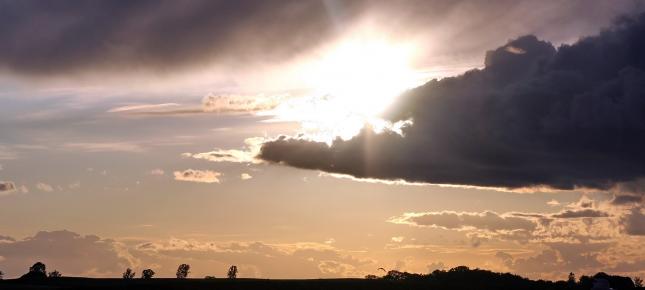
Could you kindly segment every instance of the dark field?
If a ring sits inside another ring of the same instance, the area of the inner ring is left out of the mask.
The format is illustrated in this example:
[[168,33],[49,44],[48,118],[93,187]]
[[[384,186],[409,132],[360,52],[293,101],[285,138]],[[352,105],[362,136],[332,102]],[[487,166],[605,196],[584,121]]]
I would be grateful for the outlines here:
[[172,278],[130,279],[110,278],[102,279],[69,277],[34,279],[20,279],[0,280],[0,289],[175,289],[179,290],[184,289],[196,290],[207,289],[271,290],[275,289],[298,290],[319,290],[328,289],[332,290],[391,289],[451,289],[458,290],[473,289],[510,290],[522,289],[526,290],[553,289],[572,290],[609,289],[607,288],[594,288],[594,283],[599,280],[603,280],[615,290],[636,289],[645,289],[636,287],[629,277],[614,276],[603,273],[599,273],[593,276],[583,276],[577,281],[556,281],[532,280],[508,273],[498,273],[477,269],[471,270],[464,267],[453,269],[449,271],[437,271],[426,275],[401,272],[389,273],[385,276],[372,279],[248,279],[241,278],[235,279],[220,278],[216,279],[178,279]]
[[312,290],[319,289],[351,289],[355,290],[366,289],[427,289],[428,284],[421,281],[398,281],[355,279],[322,279],[300,280],[254,279],[185,279],[162,278],[150,279],[138,279],[126,280],[113,278],[109,279],[71,278],[66,277],[57,279],[50,279],[43,281],[31,281],[9,280],[0,281],[0,289],[188,289],[192,290],[207,289],[271,290],[276,289],[308,289]]

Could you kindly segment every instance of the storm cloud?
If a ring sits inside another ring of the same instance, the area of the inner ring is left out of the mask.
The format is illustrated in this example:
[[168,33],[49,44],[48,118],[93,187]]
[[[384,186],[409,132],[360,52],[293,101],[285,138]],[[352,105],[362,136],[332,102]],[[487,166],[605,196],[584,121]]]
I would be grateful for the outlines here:
[[[415,38],[432,38],[431,42],[451,43],[435,54],[454,55],[455,51],[469,54],[473,49],[473,41],[487,45],[510,35],[517,35],[520,30],[543,33],[562,42],[572,36],[590,33],[598,23],[605,23],[617,14],[637,10],[633,1],[551,1],[545,4],[532,1],[500,1],[490,2],[434,0],[388,1],[370,1],[316,0],[308,1],[286,0],[264,1],[258,0],[224,1],[218,0],[181,2],[165,0],[110,1],[94,0],[80,2],[67,0],[44,3],[40,1],[26,0],[22,1],[0,1],[0,67],[13,73],[43,76],[102,71],[171,73],[182,69],[209,65],[213,63],[235,67],[289,60],[318,47],[328,44],[366,18],[381,26],[383,32]],[[525,16],[533,13],[538,9],[546,19]],[[522,25],[507,25],[508,21],[515,22],[522,19]]]
[[[162,71],[200,63],[234,53],[236,57],[228,60],[235,62],[256,56],[266,61],[279,59],[299,52],[324,40],[334,32],[334,26],[323,1],[196,1],[186,2],[145,0],[122,2],[93,0],[80,3],[76,1],[60,1],[48,3],[37,1],[0,1],[0,65],[12,71],[25,74],[42,74],[101,68],[141,68]],[[351,3],[345,3],[342,9],[348,13],[352,12]]]
[[303,168],[367,178],[439,184],[454,184],[489,187],[518,188],[545,186],[557,189],[591,188],[608,189],[620,182],[633,181],[645,175],[645,57],[645,14],[621,19],[598,35],[584,38],[573,44],[556,47],[531,35],[518,38],[485,54],[485,68],[468,72],[460,76],[431,81],[405,93],[384,117],[392,121],[412,120],[414,124],[402,129],[403,136],[392,132],[378,134],[367,128],[350,140],[335,140],[331,146],[294,137],[281,137],[263,144],[259,156],[262,160]]

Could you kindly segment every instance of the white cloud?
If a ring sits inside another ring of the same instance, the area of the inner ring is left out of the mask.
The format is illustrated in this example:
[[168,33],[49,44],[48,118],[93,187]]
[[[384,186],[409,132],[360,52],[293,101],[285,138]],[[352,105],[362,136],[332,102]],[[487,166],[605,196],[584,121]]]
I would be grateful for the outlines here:
[[547,205],[555,207],[558,206],[562,205],[561,204],[560,202],[554,199],[551,199],[551,200],[547,202]]
[[242,173],[240,176],[241,179],[243,180],[247,180],[252,178],[252,176],[250,174],[246,173]]
[[148,175],[161,176],[165,174],[164,170],[157,168],[152,170],[148,173],[150,174]]
[[245,139],[245,148],[241,150],[231,149],[226,150],[222,149],[217,149],[209,152],[190,154],[192,153],[183,153],[182,157],[190,157],[198,159],[202,159],[215,162],[224,162],[247,163],[258,163],[261,161],[255,158],[258,154],[261,147],[266,138],[260,137],[255,137]]
[[12,150],[8,147],[6,146],[0,145],[0,160],[10,160],[17,159],[18,157],[18,153]]
[[46,183],[40,182],[36,184],[36,188],[42,191],[47,192],[51,192],[55,189],[50,185]]
[[221,95],[209,94],[202,99],[202,107],[205,112],[228,113],[233,113],[256,112],[267,111],[275,108],[279,104],[288,98],[288,96],[268,96],[262,95],[252,96],[230,95]]
[[122,142],[82,142],[78,143],[67,143],[63,145],[64,148],[72,150],[78,150],[91,153],[100,152],[125,152],[136,153],[146,151],[139,145],[134,143]]
[[399,243],[403,242],[404,238],[403,236],[394,236],[396,237],[391,237],[391,241],[398,243]]
[[170,107],[175,107],[180,105],[176,103],[162,103],[160,104],[134,104],[117,107],[108,110],[109,113],[117,113],[135,111],[148,111],[153,110],[164,109]]
[[219,177],[222,173],[208,170],[198,170],[188,169],[183,171],[175,171],[174,174],[175,180],[194,182],[207,183],[220,183]]
[[68,188],[71,189],[78,189],[82,186],[81,185],[80,181],[78,181],[73,183],[72,183],[68,185]]

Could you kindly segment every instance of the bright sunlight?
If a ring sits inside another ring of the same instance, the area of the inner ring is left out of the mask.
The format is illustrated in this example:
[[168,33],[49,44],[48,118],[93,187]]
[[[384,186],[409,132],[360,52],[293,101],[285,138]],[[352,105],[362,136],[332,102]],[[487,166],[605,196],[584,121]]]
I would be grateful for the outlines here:
[[277,108],[274,112],[279,120],[300,121],[305,132],[313,139],[329,141],[337,137],[347,139],[355,136],[365,124],[369,124],[377,130],[392,126],[378,117],[403,91],[419,84],[419,75],[412,67],[413,45],[393,42],[382,38],[350,38],[318,54],[313,61],[307,63],[302,73],[306,84],[312,91],[309,97],[294,100]]

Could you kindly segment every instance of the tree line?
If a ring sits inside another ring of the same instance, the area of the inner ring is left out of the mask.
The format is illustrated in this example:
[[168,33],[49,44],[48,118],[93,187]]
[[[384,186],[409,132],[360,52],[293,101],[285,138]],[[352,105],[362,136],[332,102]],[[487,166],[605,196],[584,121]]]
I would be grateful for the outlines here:
[[[382,276],[372,275],[365,276],[366,280],[372,281],[376,280],[388,283],[401,283],[439,289],[471,289],[475,285],[482,289],[532,289],[539,290],[543,289],[572,290],[606,289],[623,290],[643,288],[643,280],[637,276],[633,278],[611,275],[601,272],[591,276],[582,275],[578,280],[574,273],[569,273],[566,280],[555,281],[533,280],[509,273],[499,273],[481,269],[471,269],[465,266],[459,266],[448,270],[436,270],[428,274],[422,274],[405,272],[381,268],[377,269],[384,272]],[[29,268],[28,272],[19,278],[22,280],[37,280],[61,278],[62,274],[56,270],[48,272],[44,263],[38,262]],[[179,264],[176,273],[176,279],[187,279],[191,268],[189,264]],[[141,271],[140,279],[153,279],[156,273],[153,269],[145,269]],[[232,264],[225,275],[230,279],[236,279],[238,275],[238,267]],[[135,279],[136,273],[131,268],[127,268],[122,275],[123,280]],[[215,279],[215,276],[207,276],[203,279]],[[0,280],[4,274],[0,270]]]
[[[29,279],[33,280],[51,278],[59,278],[63,276],[58,270],[47,272],[45,263],[37,262],[30,267],[27,273],[21,276],[20,279]],[[180,264],[177,269],[176,276],[177,279],[187,279],[190,273],[190,265],[186,264]],[[152,279],[156,274],[154,270],[149,268],[141,271],[140,279]],[[226,276],[230,279],[236,279],[238,275],[238,270],[237,266],[233,265],[228,270]],[[135,271],[128,267],[122,274],[122,279],[134,279],[136,275]],[[4,273],[0,270],[0,280],[3,280]],[[205,279],[215,279],[215,276],[206,276]]]
[[[535,281],[516,275],[509,273],[499,273],[481,269],[471,269],[466,266],[459,266],[448,270],[436,270],[428,274],[423,274],[411,273],[394,270],[387,271],[384,276],[369,275],[365,276],[366,279],[373,280],[407,281],[423,283],[427,285],[434,286],[438,289],[448,285],[450,289],[472,289],[472,285],[477,285],[481,289],[551,289],[574,290],[605,289],[595,285],[605,283],[606,289],[620,290],[643,288],[643,279],[636,277],[632,278],[615,275],[610,275],[604,272],[600,272],[592,276],[583,275],[577,280],[574,273],[569,273],[566,280],[554,281],[539,280]],[[382,267],[378,269],[386,272]]]

